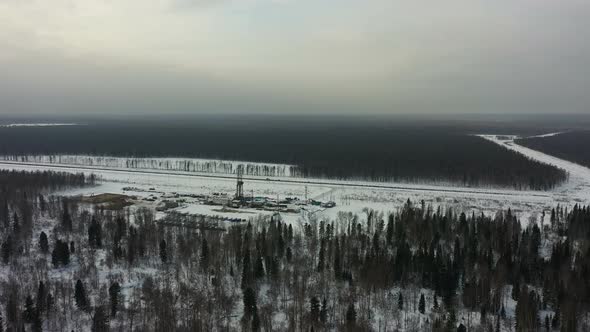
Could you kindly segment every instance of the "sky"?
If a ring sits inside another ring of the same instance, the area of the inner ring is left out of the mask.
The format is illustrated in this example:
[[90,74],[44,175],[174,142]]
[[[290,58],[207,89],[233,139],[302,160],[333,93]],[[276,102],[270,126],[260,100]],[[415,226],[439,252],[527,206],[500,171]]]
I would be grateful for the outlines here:
[[590,111],[590,45],[587,34],[590,29],[590,0],[166,0],[0,0],[0,115],[21,114],[212,114],[229,113],[314,114],[371,114],[586,113]]

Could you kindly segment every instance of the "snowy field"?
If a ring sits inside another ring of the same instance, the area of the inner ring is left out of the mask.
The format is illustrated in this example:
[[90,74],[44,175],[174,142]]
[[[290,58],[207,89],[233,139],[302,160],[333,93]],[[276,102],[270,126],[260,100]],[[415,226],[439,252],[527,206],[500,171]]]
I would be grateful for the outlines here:
[[[324,219],[335,219],[339,213],[361,213],[367,208],[385,213],[398,209],[409,199],[417,204],[422,200],[434,208],[452,206],[466,213],[472,211],[488,213],[495,213],[500,209],[511,209],[519,217],[523,225],[532,220],[539,221],[541,211],[547,211],[559,204],[590,204],[590,169],[514,144],[515,136],[480,135],[481,137],[533,159],[565,169],[570,175],[567,182],[548,192],[522,191],[493,188],[474,188],[417,184],[303,179],[284,176],[267,177],[254,175],[245,177],[244,191],[246,195],[263,196],[274,198],[297,197],[301,199],[307,198],[325,201],[332,200],[338,205],[334,208],[314,211],[315,216]],[[63,161],[72,160],[71,156],[63,156],[58,163],[51,163],[43,159],[35,160],[30,158],[10,161],[0,161],[0,168],[20,170],[48,170],[93,173],[101,179],[99,186],[60,193],[70,195],[87,195],[105,193],[117,193],[136,196],[140,199],[152,197],[158,203],[165,199],[181,197],[183,201],[177,211],[247,219],[257,215],[271,213],[250,209],[220,211],[220,206],[208,206],[187,195],[210,195],[218,192],[231,195],[235,192],[236,180],[232,174],[216,174],[162,169],[148,170],[126,167],[124,162],[115,158],[116,165],[66,165]],[[309,213],[303,210],[301,214],[285,213],[282,217],[289,222],[297,222],[305,219]],[[172,164],[179,160],[170,158]]]

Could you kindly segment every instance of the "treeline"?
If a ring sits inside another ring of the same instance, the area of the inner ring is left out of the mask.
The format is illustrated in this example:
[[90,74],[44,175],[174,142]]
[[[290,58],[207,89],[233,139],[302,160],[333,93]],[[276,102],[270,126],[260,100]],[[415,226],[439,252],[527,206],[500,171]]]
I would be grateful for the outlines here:
[[565,132],[553,136],[543,137],[535,137],[520,139],[516,140],[516,143],[569,161],[588,167],[590,167],[590,131],[574,131],[570,132]]
[[35,195],[42,192],[52,192],[58,190],[75,187],[80,187],[94,185],[96,181],[96,177],[92,174],[88,175],[81,173],[74,173],[47,171],[37,171],[33,172],[9,170],[0,170],[0,201],[15,200],[23,199],[17,195]]
[[0,142],[11,142],[7,144],[0,143],[0,155],[31,155],[79,154],[104,156],[143,157],[188,157],[297,165],[297,175],[308,177],[386,181],[452,182],[457,184],[473,186],[500,186],[522,189],[544,190],[552,188],[566,179],[565,172],[549,165],[542,164],[477,137],[468,135],[469,129],[424,127],[415,124],[407,125],[364,123],[344,123],[340,122],[316,124],[293,122],[286,122],[277,124],[245,124],[241,126],[192,123],[169,126],[153,124],[101,124],[75,127],[0,128]]
[[310,220],[303,224],[286,224],[276,216],[254,220],[245,225],[230,226],[226,231],[161,226],[155,221],[152,211],[144,209],[110,211],[59,199],[48,201],[38,196],[26,199],[35,227],[26,237],[21,231],[19,210],[7,223],[2,223],[1,307],[4,320],[0,326],[16,331],[26,328],[31,330],[218,331],[234,330],[251,331],[360,331],[383,330],[430,331],[462,331],[474,329],[489,331],[582,331],[590,329],[590,208],[576,205],[570,210],[559,206],[541,217],[551,222],[544,225],[533,222],[524,229],[511,211],[500,211],[492,217],[474,213],[465,213],[408,202],[396,212],[386,215],[370,210],[361,215],[341,212],[335,220]]
[[96,156],[73,155],[0,155],[0,160],[17,162],[79,165],[97,167],[120,168],[147,170],[158,170],[188,172],[195,172],[225,174],[235,174],[238,168],[242,167],[244,175],[257,176],[279,177],[300,176],[298,167],[289,165],[254,163],[234,161],[196,159],[166,158],[135,158]]

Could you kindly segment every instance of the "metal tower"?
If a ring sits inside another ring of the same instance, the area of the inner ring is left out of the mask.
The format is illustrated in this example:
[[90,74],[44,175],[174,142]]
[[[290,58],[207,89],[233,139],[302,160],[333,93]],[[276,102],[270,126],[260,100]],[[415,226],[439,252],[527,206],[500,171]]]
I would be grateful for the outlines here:
[[236,171],[237,177],[237,184],[235,198],[236,199],[241,201],[244,198],[243,193],[243,183],[244,185],[243,176],[244,171],[243,169],[243,165],[238,165],[238,167]]

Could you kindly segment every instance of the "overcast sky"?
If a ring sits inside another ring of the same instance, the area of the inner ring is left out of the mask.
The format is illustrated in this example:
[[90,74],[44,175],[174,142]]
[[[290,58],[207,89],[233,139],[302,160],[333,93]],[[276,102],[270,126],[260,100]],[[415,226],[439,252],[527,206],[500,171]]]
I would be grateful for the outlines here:
[[0,114],[55,113],[95,114],[100,113],[265,113],[352,113],[369,112],[389,114],[406,113],[590,113],[590,0],[199,0],[0,0]]

